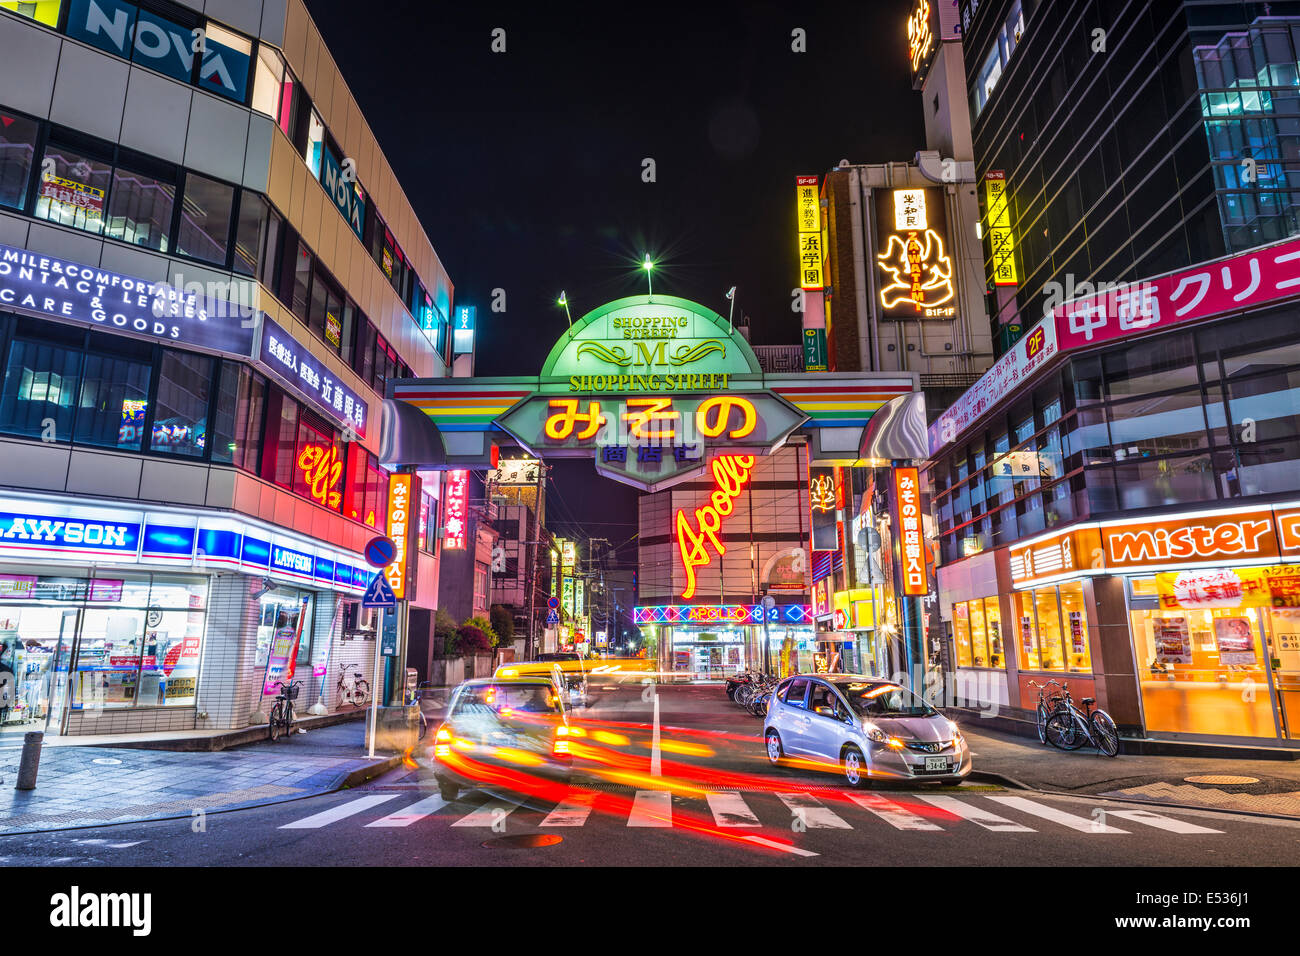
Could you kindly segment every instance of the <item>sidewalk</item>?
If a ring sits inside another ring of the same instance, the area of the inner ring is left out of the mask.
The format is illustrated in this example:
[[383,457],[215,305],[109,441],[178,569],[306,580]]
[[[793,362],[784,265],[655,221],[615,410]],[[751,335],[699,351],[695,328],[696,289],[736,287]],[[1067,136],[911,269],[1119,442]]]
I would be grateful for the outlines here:
[[389,753],[366,758],[364,721],[353,721],[319,728],[273,743],[267,740],[217,752],[179,752],[111,746],[59,746],[43,748],[36,790],[23,792],[14,789],[21,746],[0,749],[0,834],[60,829],[134,821],[193,816],[195,811],[213,812],[282,801],[329,792],[367,780],[399,765],[402,755]]
[[961,723],[974,755],[975,773],[989,773],[1033,789],[1076,794],[1091,794],[1158,803],[1244,811],[1300,818],[1300,761],[1211,758],[1126,754],[1110,759],[1088,748],[1073,752],[1059,751],[1037,740],[979,727],[977,721],[968,720]]

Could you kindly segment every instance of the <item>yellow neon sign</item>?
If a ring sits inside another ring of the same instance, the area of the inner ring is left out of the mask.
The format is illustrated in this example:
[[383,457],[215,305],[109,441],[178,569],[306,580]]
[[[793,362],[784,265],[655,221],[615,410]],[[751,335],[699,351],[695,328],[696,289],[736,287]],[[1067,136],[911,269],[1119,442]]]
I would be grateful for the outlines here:
[[1011,230],[1008,197],[1006,191],[1005,172],[998,170],[987,172],[984,182],[989,227],[988,232],[992,253],[993,283],[997,286],[1018,286],[1018,275],[1013,254],[1014,238]]
[[801,288],[805,290],[819,290],[824,289],[823,254],[818,180],[816,176],[800,176],[796,178],[797,198],[798,248]]

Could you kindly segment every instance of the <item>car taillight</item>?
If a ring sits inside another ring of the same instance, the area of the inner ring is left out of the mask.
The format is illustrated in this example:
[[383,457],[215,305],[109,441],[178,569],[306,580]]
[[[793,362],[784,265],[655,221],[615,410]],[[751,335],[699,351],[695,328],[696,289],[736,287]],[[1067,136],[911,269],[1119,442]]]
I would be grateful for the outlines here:
[[569,737],[569,727],[562,725],[556,728],[555,733],[555,738],[553,744],[553,754],[558,755],[570,755],[568,735]]
[[444,757],[449,755],[450,749],[449,745],[452,740],[452,735],[445,725],[439,727],[435,735],[435,747],[434,749],[435,757]]

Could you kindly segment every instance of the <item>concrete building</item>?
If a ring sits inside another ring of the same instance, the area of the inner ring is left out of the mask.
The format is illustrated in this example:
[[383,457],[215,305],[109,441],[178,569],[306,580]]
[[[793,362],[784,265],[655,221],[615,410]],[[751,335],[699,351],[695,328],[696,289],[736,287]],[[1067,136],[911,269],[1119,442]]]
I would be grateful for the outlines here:
[[[378,463],[382,403],[388,379],[447,375],[453,286],[301,0],[213,0],[139,5],[122,0],[0,2],[0,345],[6,360],[0,399],[0,683],[3,728],[69,735],[239,728],[264,715],[298,638],[299,711],[319,701],[328,710],[364,705],[383,685],[374,668],[376,628],[357,603],[372,573],[361,554],[368,539],[389,526],[390,474]],[[437,596],[438,477],[430,474],[418,499],[406,503],[407,599],[429,609]]]

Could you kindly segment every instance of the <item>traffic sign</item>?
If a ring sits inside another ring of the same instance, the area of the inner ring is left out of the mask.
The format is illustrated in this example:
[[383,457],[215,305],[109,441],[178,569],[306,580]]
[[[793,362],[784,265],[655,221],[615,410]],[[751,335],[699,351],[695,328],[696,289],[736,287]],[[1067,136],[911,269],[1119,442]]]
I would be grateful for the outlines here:
[[559,599],[555,596],[551,596],[548,600],[548,607],[553,610],[557,609],[559,606]]
[[368,542],[364,550],[364,556],[367,562],[374,568],[384,568],[392,564],[396,556],[396,543],[389,537],[382,535],[377,535]]
[[384,574],[381,570],[373,577],[363,597],[362,606],[366,608],[394,608],[396,604],[396,598]]
[[553,607],[548,612],[546,624],[547,627],[556,627],[559,623],[559,618],[558,611]]

